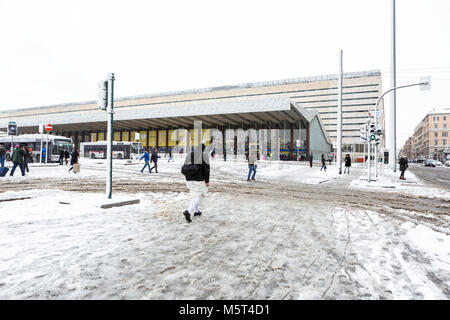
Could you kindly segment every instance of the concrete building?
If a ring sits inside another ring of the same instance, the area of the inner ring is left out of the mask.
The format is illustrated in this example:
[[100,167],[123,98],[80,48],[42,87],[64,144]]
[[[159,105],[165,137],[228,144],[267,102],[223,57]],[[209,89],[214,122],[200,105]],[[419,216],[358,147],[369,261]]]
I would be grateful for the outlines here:
[[444,150],[449,148],[449,143],[450,111],[447,111],[434,111],[427,114],[415,129],[413,137],[413,151],[412,153],[415,158],[422,156],[426,158],[431,158],[437,160],[442,160],[444,156]]
[[[115,99],[114,140],[131,141],[134,132],[140,132],[141,143],[145,146],[172,147],[176,142],[167,138],[174,136],[174,130],[179,128],[192,129],[194,120],[202,120],[205,129],[214,128],[221,130],[225,136],[226,130],[271,129],[278,129],[281,153],[287,159],[296,159],[309,153],[329,153],[337,135],[338,74],[330,75],[245,84],[153,94]],[[7,122],[13,120],[18,124],[19,133],[37,133],[39,123],[51,123],[56,134],[72,137],[75,143],[106,139],[106,114],[97,108],[96,101],[82,102],[0,112],[0,128],[6,128]],[[344,73],[343,90],[343,152],[351,154],[354,160],[363,158],[364,145],[359,138],[359,126],[367,121],[370,107],[374,105],[381,93],[381,75],[379,71]],[[383,102],[380,106],[381,123],[384,123]]]

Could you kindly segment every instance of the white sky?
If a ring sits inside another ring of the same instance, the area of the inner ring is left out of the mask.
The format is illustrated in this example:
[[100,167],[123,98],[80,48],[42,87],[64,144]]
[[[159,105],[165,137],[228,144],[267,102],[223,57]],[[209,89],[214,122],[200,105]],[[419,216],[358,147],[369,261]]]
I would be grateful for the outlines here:
[[[344,50],[344,72],[380,69],[383,75],[383,90],[389,89],[391,0],[239,1],[138,1],[134,0],[120,1],[47,1],[0,0],[0,28],[1,39],[0,62],[0,110],[48,105],[97,99],[97,82],[111,72],[116,75],[115,90],[116,97],[262,81],[338,73],[338,50]],[[422,118],[432,109],[450,108],[450,0],[397,0],[397,85],[419,82],[421,76],[432,75],[432,91],[421,91],[417,88],[402,89],[397,92],[397,147],[400,148]],[[386,99],[386,110],[390,103]]]

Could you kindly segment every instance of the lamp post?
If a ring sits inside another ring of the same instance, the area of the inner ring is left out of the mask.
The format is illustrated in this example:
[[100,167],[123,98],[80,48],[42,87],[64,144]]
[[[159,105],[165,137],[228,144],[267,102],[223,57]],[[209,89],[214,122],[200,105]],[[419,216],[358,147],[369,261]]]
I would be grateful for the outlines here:
[[[379,103],[384,96],[388,93],[392,91],[394,91],[398,89],[416,86],[421,86],[421,90],[426,90],[430,89],[431,82],[430,78],[425,78],[422,82],[406,85],[395,87],[388,90],[381,95],[378,99],[375,105],[375,112],[374,116],[375,124],[376,128],[378,128],[378,116],[377,118],[378,111],[378,107]],[[393,150],[389,149],[389,161],[390,163],[392,158],[394,160],[393,165],[393,171],[396,172],[396,150]],[[396,139],[395,121],[394,123],[394,127],[392,131],[393,137],[390,137],[391,140],[393,138]],[[370,106],[369,109],[369,114],[370,114],[372,106]],[[377,154],[375,154],[375,159],[377,158]]]

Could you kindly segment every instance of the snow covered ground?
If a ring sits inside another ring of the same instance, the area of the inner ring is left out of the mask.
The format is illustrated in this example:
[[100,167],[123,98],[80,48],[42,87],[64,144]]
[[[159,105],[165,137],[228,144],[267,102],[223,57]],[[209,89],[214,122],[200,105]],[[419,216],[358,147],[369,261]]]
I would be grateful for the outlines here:
[[[306,163],[259,163],[255,182],[246,182],[247,164],[243,161],[211,161],[212,170],[210,191],[201,208],[203,215],[187,225],[182,214],[190,200],[180,171],[181,159],[172,164],[161,158],[158,174],[140,173],[143,163],[128,164],[124,161],[114,161],[114,180],[120,192],[113,192],[113,200],[139,198],[141,204],[101,210],[100,205],[106,203],[104,192],[104,160],[82,159],[80,174],[67,173],[68,166],[31,166],[28,176],[1,177],[0,211],[0,299],[450,299],[450,196],[448,190],[430,188],[407,171],[407,182],[399,181],[397,175],[386,170],[384,182],[366,183],[364,167],[352,166],[350,175],[338,175],[335,167],[329,166],[327,172],[320,172],[320,166],[309,167]],[[31,197],[23,200],[1,201],[20,197]],[[372,194],[377,197],[372,204]]]

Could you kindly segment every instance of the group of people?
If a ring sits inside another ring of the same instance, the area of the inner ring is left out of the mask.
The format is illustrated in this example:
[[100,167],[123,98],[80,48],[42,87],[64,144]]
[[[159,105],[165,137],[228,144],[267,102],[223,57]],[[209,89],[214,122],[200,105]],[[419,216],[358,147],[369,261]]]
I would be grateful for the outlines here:
[[[13,166],[10,173],[10,176],[13,176],[16,169],[18,167],[20,168],[22,176],[25,176],[25,172],[29,172],[28,164],[33,162],[32,150],[27,148],[25,145],[20,145],[16,144],[12,156],[12,160]],[[0,153],[1,157],[0,162],[1,167],[4,167],[4,163],[6,152],[3,145],[0,148]]]
[[[149,173],[152,173],[152,170],[155,169],[155,172],[158,173],[158,164],[157,166],[159,156],[158,154],[158,150],[154,149],[152,153],[150,149],[146,150],[145,151],[145,152],[141,158],[140,159],[140,160],[144,159],[145,163],[144,167],[140,171],[142,174],[144,170],[147,166],[149,170]],[[172,160],[172,154],[171,149],[169,155],[169,159],[168,161]],[[150,164],[153,162],[155,164],[152,168]],[[149,152],[151,152],[151,156],[150,154]]]

